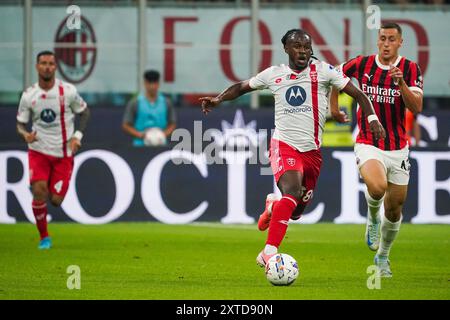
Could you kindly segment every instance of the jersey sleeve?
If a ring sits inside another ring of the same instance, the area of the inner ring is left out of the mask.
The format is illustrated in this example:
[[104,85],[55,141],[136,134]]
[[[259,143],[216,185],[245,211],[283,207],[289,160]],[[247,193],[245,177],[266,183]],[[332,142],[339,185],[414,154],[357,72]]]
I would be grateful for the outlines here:
[[350,78],[345,75],[339,68],[336,68],[331,65],[327,63],[323,62],[323,69],[327,79],[328,79],[330,85],[334,87],[338,90],[342,90],[347,84],[350,80]]
[[166,98],[167,112],[167,123],[170,124],[176,124],[176,114],[174,106],[171,99],[167,97]]
[[136,115],[137,111],[137,100],[138,99],[134,98],[127,104],[123,117],[122,123],[126,123],[132,125],[134,125]]
[[29,122],[31,114],[31,105],[25,93],[23,93],[20,100],[17,116],[16,118],[18,122],[25,123],[25,124]]
[[79,114],[77,113],[82,113],[87,107],[87,105],[74,86],[72,86],[72,90],[73,90],[71,97],[70,107],[74,113]]
[[268,88],[270,83],[270,78],[273,71],[273,67],[269,67],[250,79],[249,84],[252,89],[256,89],[260,90]]
[[410,89],[410,90],[419,92],[423,94],[423,78],[421,73],[420,68],[416,63],[412,62],[411,63],[410,67],[406,75],[405,80],[406,83]]
[[344,74],[348,77],[353,78],[351,77],[358,78],[358,71],[362,56],[358,56],[345,62],[342,64],[341,64],[340,68]]

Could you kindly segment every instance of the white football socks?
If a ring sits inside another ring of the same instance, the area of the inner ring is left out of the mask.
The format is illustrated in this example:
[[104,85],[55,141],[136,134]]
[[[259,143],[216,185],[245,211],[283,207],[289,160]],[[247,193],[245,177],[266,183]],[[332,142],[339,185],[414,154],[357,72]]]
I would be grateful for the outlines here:
[[369,216],[373,222],[380,222],[380,213],[379,215],[380,208],[384,200],[384,196],[379,200],[373,199],[369,194],[367,189],[366,188],[364,192],[368,207],[368,210]]
[[402,215],[400,220],[394,223],[390,221],[383,215],[381,222],[381,236],[380,243],[377,255],[385,257],[388,257],[390,250],[395,239],[399,231],[402,219]]
[[272,212],[272,211],[274,203],[273,201],[272,203],[270,203],[267,209],[268,212],[271,216]]
[[278,250],[276,246],[266,244],[266,245],[264,249],[264,254],[269,255],[276,254]]

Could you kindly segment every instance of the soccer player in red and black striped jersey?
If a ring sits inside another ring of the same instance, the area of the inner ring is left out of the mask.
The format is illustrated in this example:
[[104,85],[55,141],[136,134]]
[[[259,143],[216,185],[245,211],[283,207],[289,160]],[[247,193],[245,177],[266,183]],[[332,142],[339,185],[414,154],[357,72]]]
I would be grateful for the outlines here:
[[[357,137],[355,147],[356,160],[359,171],[367,187],[365,194],[368,206],[368,216],[366,230],[366,241],[370,249],[377,252],[374,263],[379,267],[380,275],[384,277],[392,277],[388,258],[391,246],[399,230],[402,218],[402,208],[406,198],[410,167],[409,158],[408,140],[405,128],[405,112],[407,107],[414,115],[422,111],[423,90],[422,77],[419,66],[414,62],[399,55],[399,50],[403,43],[401,27],[397,23],[389,22],[382,25],[379,30],[377,44],[379,54],[367,56],[359,56],[346,62],[341,66],[342,70],[347,76],[357,79],[360,87],[372,102],[376,115],[366,118],[362,109],[358,107],[357,116],[359,131]],[[386,130],[386,138],[377,140],[369,130],[368,121],[372,117],[377,117]],[[338,92],[334,90],[331,97],[331,112],[338,115],[337,97]],[[385,214],[381,219],[379,209],[384,200]]]

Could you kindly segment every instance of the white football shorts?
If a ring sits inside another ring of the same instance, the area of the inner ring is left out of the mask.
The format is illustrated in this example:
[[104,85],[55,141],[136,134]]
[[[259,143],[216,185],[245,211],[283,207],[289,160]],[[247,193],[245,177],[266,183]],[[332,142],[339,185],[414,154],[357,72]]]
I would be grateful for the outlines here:
[[407,146],[399,150],[385,151],[371,145],[356,143],[354,149],[358,170],[367,161],[373,159],[380,161],[384,166],[388,182],[398,185],[408,185],[410,169],[411,166],[409,160],[409,147]]

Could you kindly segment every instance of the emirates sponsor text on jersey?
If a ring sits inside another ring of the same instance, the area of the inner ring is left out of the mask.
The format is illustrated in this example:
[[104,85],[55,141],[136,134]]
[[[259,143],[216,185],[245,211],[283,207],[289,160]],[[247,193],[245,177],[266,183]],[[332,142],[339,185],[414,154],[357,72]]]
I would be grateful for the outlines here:
[[363,92],[367,95],[372,102],[384,103],[388,103],[393,104],[395,100],[394,101],[395,97],[400,97],[401,94],[399,89],[389,88],[384,88],[377,86],[371,86],[364,83],[363,82],[362,87]]

